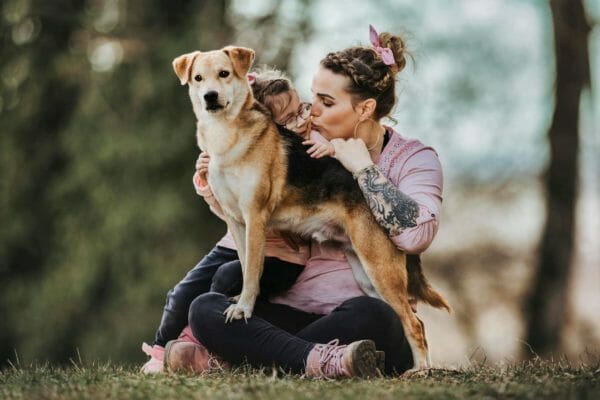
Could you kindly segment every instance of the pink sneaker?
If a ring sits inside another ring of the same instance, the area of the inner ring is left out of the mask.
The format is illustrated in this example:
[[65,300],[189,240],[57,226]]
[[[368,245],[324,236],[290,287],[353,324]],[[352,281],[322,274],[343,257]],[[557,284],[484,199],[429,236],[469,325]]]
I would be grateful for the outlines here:
[[218,357],[211,354],[202,344],[192,342],[187,340],[177,339],[168,342],[165,347],[164,358],[164,369],[169,371],[178,372],[185,371],[197,373],[208,371],[212,371],[228,369],[229,365],[223,360]]
[[142,343],[142,351],[151,357],[141,368],[141,372],[145,374],[155,374],[163,372],[163,365],[164,347],[157,345],[151,346],[146,343]]
[[207,349],[195,338],[191,329],[188,324],[182,331],[177,340],[170,341],[166,344],[163,365],[166,370],[177,372],[178,371],[189,371],[197,373],[208,371],[228,369],[229,365],[222,359],[209,353]]
[[327,344],[316,344],[307,357],[306,375],[309,377],[326,378],[351,377],[373,377],[378,375],[378,359],[374,342],[370,340],[364,340],[356,341],[347,345],[339,345],[339,340],[335,339]]
[[188,341],[197,344],[201,344],[194,336],[190,326],[188,324],[182,331],[179,336],[177,340]]

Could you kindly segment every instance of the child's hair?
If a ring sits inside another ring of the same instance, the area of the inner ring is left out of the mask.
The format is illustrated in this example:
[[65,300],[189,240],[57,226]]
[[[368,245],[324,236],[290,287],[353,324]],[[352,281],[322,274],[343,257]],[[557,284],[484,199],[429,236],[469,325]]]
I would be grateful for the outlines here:
[[395,76],[405,67],[407,55],[410,56],[406,48],[405,42],[400,36],[392,35],[385,31],[378,35],[381,47],[391,49],[395,62],[392,66],[386,65],[381,57],[373,47],[358,46],[331,53],[321,60],[321,65],[335,73],[340,73],[350,78],[350,83],[346,89],[352,96],[354,103],[370,98],[376,99],[377,105],[373,117],[376,121],[389,115],[395,103]]
[[292,82],[283,72],[268,66],[262,66],[253,73],[254,79],[251,85],[254,97],[257,101],[266,106],[270,110],[272,110],[272,105],[271,101],[274,96],[294,90]]

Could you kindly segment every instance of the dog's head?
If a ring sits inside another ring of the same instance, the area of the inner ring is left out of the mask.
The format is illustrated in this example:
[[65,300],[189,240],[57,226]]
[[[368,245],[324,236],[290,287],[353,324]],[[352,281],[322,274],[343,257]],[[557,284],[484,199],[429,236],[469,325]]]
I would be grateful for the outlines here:
[[188,84],[190,97],[197,115],[207,112],[211,113],[230,112],[240,109],[251,92],[246,75],[254,60],[254,51],[248,48],[228,46],[220,50],[205,52],[197,51],[179,56],[173,60],[173,67],[182,85]]

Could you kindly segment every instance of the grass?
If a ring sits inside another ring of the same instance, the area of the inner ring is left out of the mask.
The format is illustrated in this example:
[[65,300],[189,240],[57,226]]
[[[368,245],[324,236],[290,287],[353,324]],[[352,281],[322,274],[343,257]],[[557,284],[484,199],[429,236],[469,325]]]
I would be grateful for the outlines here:
[[295,399],[314,398],[322,400],[353,399],[499,399],[600,399],[600,364],[574,366],[565,362],[538,361],[502,366],[476,366],[455,370],[431,370],[427,376],[409,378],[403,377],[368,380],[351,380],[321,381],[306,379],[302,377],[277,374],[272,371],[260,371],[244,368],[229,372],[214,373],[203,375],[176,375],[142,376],[136,369],[107,364],[84,367],[74,365],[68,368],[60,368],[47,366],[14,367],[0,371],[0,399],[245,399]]

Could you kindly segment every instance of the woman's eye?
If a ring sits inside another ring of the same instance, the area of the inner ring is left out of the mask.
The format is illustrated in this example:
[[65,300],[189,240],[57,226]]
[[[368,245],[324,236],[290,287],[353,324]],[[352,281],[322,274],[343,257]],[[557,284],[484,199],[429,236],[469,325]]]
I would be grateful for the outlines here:
[[334,104],[330,103],[322,102],[324,103],[322,104],[326,107],[330,107]]
[[197,75],[194,77],[195,81],[199,82],[202,81],[202,77],[201,75]]
[[229,71],[222,70],[224,71],[220,71],[219,76],[219,77],[224,78],[228,77],[230,75]]

